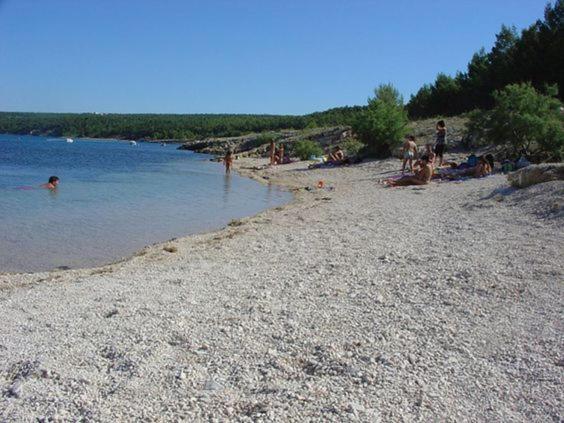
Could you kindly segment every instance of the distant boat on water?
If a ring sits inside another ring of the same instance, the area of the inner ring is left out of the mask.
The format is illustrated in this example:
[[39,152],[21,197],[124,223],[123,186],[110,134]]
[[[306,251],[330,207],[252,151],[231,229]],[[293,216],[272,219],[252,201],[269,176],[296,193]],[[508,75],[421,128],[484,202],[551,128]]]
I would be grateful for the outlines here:
[[66,142],[68,143],[72,143],[75,141],[71,138],[66,138]]

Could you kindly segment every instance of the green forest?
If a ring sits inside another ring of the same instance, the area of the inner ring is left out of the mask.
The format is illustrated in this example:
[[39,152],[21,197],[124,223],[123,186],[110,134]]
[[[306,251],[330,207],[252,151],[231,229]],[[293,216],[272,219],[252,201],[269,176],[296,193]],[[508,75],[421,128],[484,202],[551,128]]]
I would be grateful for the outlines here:
[[210,137],[240,136],[244,134],[287,129],[301,129],[321,126],[350,125],[362,106],[337,108],[304,116],[279,115],[209,114],[168,115],[160,114],[104,114],[84,113],[80,114],[0,112],[0,133],[29,134],[38,134],[52,136],[136,139],[166,139],[189,140]]
[[496,36],[496,40],[491,50],[487,53],[483,48],[474,54],[467,66],[466,72],[459,72],[453,77],[442,73],[438,74],[434,83],[424,85],[410,100],[407,106],[410,118],[417,118],[439,116],[453,116],[476,109],[491,109],[494,104],[494,93],[510,84],[527,82],[540,91],[545,91],[546,85],[557,85],[560,100],[564,98],[564,0],[557,0],[553,5],[549,4],[545,8],[544,20],[539,20],[518,34],[514,27],[503,26]]

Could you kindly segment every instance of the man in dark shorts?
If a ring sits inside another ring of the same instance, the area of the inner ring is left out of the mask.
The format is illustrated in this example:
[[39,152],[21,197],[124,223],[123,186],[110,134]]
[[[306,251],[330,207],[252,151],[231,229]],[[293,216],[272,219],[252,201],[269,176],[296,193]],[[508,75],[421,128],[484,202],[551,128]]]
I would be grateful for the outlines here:
[[443,157],[445,149],[446,141],[446,126],[444,120],[439,120],[436,125],[436,142],[435,146],[434,151],[436,155],[439,160],[438,167],[441,167],[443,163]]

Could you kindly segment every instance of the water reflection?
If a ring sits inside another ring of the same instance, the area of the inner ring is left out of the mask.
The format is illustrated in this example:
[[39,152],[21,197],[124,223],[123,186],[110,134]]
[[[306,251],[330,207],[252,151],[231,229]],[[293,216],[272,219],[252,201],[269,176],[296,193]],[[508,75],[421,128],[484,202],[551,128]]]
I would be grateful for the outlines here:
[[266,198],[269,203],[272,201],[273,195],[273,188],[274,188],[271,182],[268,182],[267,187]]
[[232,188],[232,179],[230,174],[224,174],[224,178],[223,197],[223,203],[225,207],[228,205],[230,193]]

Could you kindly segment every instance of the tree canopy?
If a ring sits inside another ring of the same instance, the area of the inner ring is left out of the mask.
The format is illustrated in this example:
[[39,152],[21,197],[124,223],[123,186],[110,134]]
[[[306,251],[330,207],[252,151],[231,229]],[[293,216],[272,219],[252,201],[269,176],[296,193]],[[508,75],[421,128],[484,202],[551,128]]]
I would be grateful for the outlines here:
[[386,156],[390,154],[395,146],[400,143],[406,133],[408,121],[407,114],[404,107],[402,98],[398,91],[390,84],[382,84],[374,92],[374,97],[368,99],[368,106],[357,118],[353,125],[353,128],[362,143],[366,144],[366,153],[375,156]]
[[494,106],[490,111],[473,113],[469,125],[471,131],[476,132],[492,144],[511,146],[515,153],[523,149],[530,152],[539,153],[552,159],[561,160],[564,155],[564,116],[561,102],[555,98],[556,87],[548,87],[545,94],[539,92],[529,83],[511,84],[493,94]]
[[564,98],[564,0],[556,0],[554,4],[548,4],[545,9],[544,20],[539,20],[518,34],[515,28],[503,25],[490,52],[482,49],[475,54],[468,64],[466,72],[457,73],[454,77],[440,73],[434,83],[425,85],[412,97],[407,105],[410,117],[417,118],[441,115],[450,116],[477,109],[491,109],[495,101],[493,93],[509,84],[526,82],[530,82],[535,89],[542,89],[547,84],[555,84],[558,88],[560,100]]

